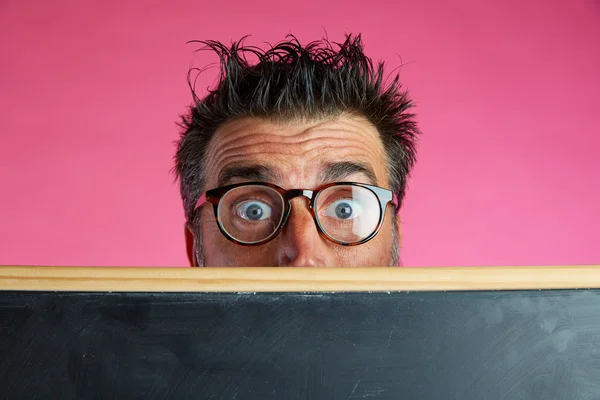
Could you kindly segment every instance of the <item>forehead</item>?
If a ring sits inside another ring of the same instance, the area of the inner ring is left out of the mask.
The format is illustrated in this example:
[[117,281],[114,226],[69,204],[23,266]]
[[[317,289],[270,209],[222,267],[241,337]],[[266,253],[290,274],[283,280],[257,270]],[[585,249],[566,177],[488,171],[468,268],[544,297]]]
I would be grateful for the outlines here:
[[224,170],[261,166],[275,172],[270,180],[283,187],[310,188],[320,183],[331,165],[343,163],[356,164],[372,171],[373,179],[358,172],[349,173],[353,180],[371,183],[386,187],[388,183],[385,152],[377,129],[364,117],[344,114],[333,119],[327,119],[304,121],[277,121],[247,117],[228,122],[220,127],[210,140],[206,154],[207,188],[216,187]]

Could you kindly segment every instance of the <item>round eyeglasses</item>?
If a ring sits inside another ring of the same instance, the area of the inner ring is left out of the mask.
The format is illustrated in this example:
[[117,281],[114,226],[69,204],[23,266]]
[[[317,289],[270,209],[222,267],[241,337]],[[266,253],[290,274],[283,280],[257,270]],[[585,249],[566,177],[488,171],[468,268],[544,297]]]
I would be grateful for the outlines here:
[[338,244],[347,246],[363,244],[373,238],[379,231],[383,223],[387,204],[391,202],[397,212],[399,208],[398,198],[392,191],[376,186],[352,182],[337,182],[324,185],[314,190],[300,189],[285,190],[273,184],[261,182],[249,182],[220,187],[207,191],[197,201],[194,212],[205,203],[212,203],[218,227],[224,236],[231,241],[243,245],[257,245],[266,243],[276,237],[285,226],[291,211],[291,199],[301,196],[309,198],[309,208],[319,233],[327,239]]

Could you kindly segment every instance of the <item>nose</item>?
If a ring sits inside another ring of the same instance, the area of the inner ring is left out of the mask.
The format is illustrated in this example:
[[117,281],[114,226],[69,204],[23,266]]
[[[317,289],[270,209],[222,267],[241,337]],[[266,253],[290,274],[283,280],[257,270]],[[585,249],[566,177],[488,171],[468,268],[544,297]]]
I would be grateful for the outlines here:
[[311,267],[326,266],[327,258],[327,247],[324,239],[319,235],[314,221],[308,207],[308,199],[301,197],[292,200],[292,209],[286,225],[281,233],[281,245],[278,251],[278,265],[282,266],[305,267]]

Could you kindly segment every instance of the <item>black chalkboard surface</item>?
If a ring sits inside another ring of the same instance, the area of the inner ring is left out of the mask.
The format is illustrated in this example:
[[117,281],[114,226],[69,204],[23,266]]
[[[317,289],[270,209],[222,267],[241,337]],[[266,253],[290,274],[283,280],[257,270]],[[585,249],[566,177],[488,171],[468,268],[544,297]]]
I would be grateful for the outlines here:
[[323,293],[132,293],[0,292],[0,397],[4,399],[184,399],[346,399],[361,398],[398,399],[600,399],[600,292],[595,290],[534,290],[526,291]]

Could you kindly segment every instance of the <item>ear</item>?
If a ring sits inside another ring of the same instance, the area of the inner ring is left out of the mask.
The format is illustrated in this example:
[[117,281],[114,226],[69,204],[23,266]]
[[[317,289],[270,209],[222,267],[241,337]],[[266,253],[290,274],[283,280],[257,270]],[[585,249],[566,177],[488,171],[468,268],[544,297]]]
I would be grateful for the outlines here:
[[198,267],[198,262],[197,262],[195,245],[194,236],[192,228],[190,224],[186,222],[184,228],[184,232],[186,243],[186,249],[189,262],[191,267]]
[[402,266],[401,256],[402,252],[402,236],[401,223],[401,219],[399,214],[397,214],[395,220],[395,226],[394,228],[396,229],[398,246],[397,248],[398,250],[397,258],[398,262],[398,267]]
[[402,236],[401,223],[401,219],[399,214],[397,214],[395,220],[395,224],[396,224],[395,228],[397,233],[397,237],[399,248],[399,250],[402,246]]

